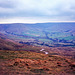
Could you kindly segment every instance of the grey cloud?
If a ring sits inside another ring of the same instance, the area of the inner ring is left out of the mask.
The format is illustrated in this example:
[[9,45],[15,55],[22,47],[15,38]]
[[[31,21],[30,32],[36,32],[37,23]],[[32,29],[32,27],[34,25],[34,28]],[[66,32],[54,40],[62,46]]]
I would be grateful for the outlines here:
[[11,8],[15,7],[14,1],[5,0],[1,0],[3,1],[0,1],[0,8]]
[[72,18],[72,16],[75,21],[74,14],[75,16],[75,0],[0,0],[0,11],[1,9],[0,14],[1,19],[3,15],[4,18],[4,16],[9,17],[44,17],[53,18],[51,17],[55,18],[59,18],[60,19],[63,15],[66,19],[68,16],[68,18]]

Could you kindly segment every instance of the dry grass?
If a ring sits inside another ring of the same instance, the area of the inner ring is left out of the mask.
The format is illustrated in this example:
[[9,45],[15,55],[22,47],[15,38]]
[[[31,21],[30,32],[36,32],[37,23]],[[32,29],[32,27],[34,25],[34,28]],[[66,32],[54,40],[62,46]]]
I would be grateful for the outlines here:
[[6,73],[8,74],[6,75],[10,74],[8,75],[14,75],[12,74],[19,75],[17,74],[22,75],[51,75],[49,74],[56,75],[62,75],[60,74],[65,75],[73,75],[75,74],[74,70],[75,72],[75,66],[72,65],[71,67],[70,63],[68,63],[69,61],[72,62],[69,60],[68,62],[65,58],[61,58],[60,56],[47,55],[40,53],[31,52],[27,51],[12,51],[4,50],[0,50],[0,70],[1,70],[0,74],[3,75]]

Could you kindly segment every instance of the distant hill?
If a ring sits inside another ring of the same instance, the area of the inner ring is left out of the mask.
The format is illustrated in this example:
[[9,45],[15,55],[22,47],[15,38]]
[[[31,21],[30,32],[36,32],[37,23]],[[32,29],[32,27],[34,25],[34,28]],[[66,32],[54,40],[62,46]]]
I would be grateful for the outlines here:
[[41,45],[51,47],[58,47],[62,46],[61,47],[65,46],[69,46],[74,47],[75,45],[75,24],[74,22],[72,23],[43,23],[29,24],[18,23],[8,24],[0,24],[0,32],[8,36],[8,38],[15,40],[21,43],[31,45],[35,45],[39,46]]

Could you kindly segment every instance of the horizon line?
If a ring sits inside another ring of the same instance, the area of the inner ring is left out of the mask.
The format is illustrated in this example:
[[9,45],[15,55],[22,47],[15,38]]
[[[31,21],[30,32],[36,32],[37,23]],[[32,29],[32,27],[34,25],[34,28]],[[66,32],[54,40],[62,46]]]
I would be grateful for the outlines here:
[[31,24],[44,23],[70,23],[75,22],[75,21],[49,21],[47,22],[0,22],[0,24],[9,24],[22,23],[27,24]]

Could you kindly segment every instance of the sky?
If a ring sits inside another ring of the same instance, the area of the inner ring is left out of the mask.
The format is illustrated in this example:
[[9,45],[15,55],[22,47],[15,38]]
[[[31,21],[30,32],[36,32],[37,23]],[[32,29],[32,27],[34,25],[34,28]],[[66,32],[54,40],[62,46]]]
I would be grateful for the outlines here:
[[49,22],[75,22],[75,0],[0,0],[0,23],[34,23]]

